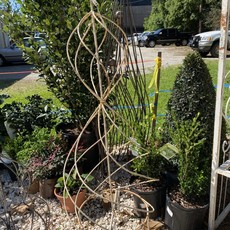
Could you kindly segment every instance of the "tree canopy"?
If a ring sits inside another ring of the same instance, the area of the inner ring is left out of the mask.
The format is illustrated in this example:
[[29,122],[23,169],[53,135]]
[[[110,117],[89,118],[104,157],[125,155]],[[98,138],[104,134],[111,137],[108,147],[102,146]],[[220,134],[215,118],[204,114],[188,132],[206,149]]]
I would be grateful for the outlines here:
[[[10,0],[3,0],[5,10],[3,20],[6,28],[11,37],[15,41],[17,45],[21,45],[29,59],[41,73],[45,76],[45,80],[50,90],[72,111],[75,118],[83,125],[88,119],[97,104],[95,97],[86,89],[76,75],[68,60],[66,49],[66,44],[73,29],[77,26],[80,21],[90,10],[89,0],[56,0],[16,0],[20,10],[16,10],[12,9]],[[35,32],[43,33],[46,46],[45,60],[41,60],[38,51],[39,47],[32,43],[30,49],[23,48],[23,37],[28,36],[33,36]],[[82,47],[78,57],[80,61],[78,67],[79,73],[89,85],[91,81],[89,76],[90,72],[92,55],[88,52],[86,48]],[[112,1],[97,0],[99,10],[109,17],[112,11]],[[69,49],[71,59],[74,63],[75,54],[76,50],[79,45],[79,38],[76,32],[71,41]],[[88,35],[84,42],[90,50],[95,50],[94,46],[92,30],[88,30]],[[80,33],[83,34],[90,25],[90,19],[81,25]],[[111,44],[109,49],[104,46],[100,48],[106,59],[109,55],[105,50],[113,51]],[[104,32],[101,28],[97,28],[97,38],[99,43]],[[96,75],[96,67],[95,72]]]
[[186,31],[190,31],[194,33],[198,33],[198,32],[216,29],[219,29],[220,22],[220,18],[221,0],[161,0],[157,0],[152,2],[152,9],[149,17],[145,19],[144,26],[146,30],[155,30],[161,27],[175,27],[181,30]]

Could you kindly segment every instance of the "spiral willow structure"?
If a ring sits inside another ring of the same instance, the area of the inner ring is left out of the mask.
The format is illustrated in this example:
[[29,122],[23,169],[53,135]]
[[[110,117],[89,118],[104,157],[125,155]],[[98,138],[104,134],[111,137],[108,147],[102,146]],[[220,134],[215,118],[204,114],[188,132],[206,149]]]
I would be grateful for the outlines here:
[[[135,137],[137,130],[137,123],[145,123],[143,131],[144,138],[148,139],[151,131],[151,119],[144,119],[150,114],[150,110],[146,88],[145,75],[144,71],[139,68],[137,61],[137,55],[141,56],[140,51],[134,45],[129,46],[126,34],[122,27],[124,18],[129,16],[124,14],[124,8],[125,2],[114,3],[112,18],[105,17],[100,13],[96,0],[90,0],[90,11],[84,16],[70,35],[67,45],[67,55],[71,66],[74,70],[79,80],[93,96],[97,101],[97,106],[88,121],[82,129],[73,147],[75,150],[75,163],[70,172],[70,175],[75,169],[82,182],[82,186],[86,187],[91,195],[89,199],[98,199],[105,200],[111,204],[112,215],[109,230],[114,225],[113,218],[121,205],[119,198],[119,194],[124,193],[128,193],[139,197],[146,205],[147,211],[154,208],[149,204],[129,189],[129,185],[119,181],[119,175],[114,182],[114,176],[123,174],[141,176],[148,180],[153,179],[133,172],[129,165],[134,159],[129,146],[135,146],[135,150],[142,147],[135,141]],[[96,145],[100,145],[100,161],[89,173],[89,175],[97,176],[97,186],[91,187],[81,178],[80,171],[78,167],[80,160]],[[93,123],[98,125],[96,126],[98,140],[89,147],[79,154],[80,143],[82,136],[87,130],[88,126]],[[79,67],[82,63],[82,53],[87,52],[92,56],[87,70],[87,80],[82,74]],[[85,212],[83,206],[89,201],[87,201],[80,207],[76,207],[76,213],[80,224],[83,216],[91,222],[97,225],[96,221]],[[79,45],[75,49],[73,54],[71,43],[72,39],[77,39],[79,39]],[[120,155],[127,156],[126,161],[119,161]],[[88,36],[94,37],[92,42],[88,43]],[[104,226],[99,226],[103,229],[108,229]],[[104,191],[107,190],[106,197]],[[130,22],[132,21],[130,13]],[[97,175],[101,175],[100,179]]]

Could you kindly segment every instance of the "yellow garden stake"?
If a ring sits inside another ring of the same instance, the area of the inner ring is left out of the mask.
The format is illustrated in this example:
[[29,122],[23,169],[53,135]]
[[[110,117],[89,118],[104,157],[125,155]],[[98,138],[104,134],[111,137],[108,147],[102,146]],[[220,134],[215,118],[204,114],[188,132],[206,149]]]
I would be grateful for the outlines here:
[[153,132],[156,126],[157,108],[158,104],[159,90],[160,78],[161,60],[162,53],[160,52],[158,52],[158,57],[155,59],[156,63],[152,79],[151,80],[150,84],[148,88],[151,88],[155,82],[155,93],[154,102],[152,106],[151,105],[153,114],[152,117],[152,126]]
[[[160,75],[158,74],[160,70],[161,66],[161,58],[159,55],[156,59],[155,57],[155,62],[156,62],[154,70],[153,75],[148,88],[150,89],[153,85],[155,82],[155,91],[158,92],[159,90],[159,83],[158,79]],[[161,56],[161,52],[159,52],[158,55],[160,54]]]

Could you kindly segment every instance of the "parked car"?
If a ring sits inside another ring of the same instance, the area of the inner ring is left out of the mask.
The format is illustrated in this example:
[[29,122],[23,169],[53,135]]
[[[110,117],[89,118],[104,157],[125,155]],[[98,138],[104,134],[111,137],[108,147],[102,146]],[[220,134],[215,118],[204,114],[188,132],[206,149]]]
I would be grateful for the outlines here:
[[128,36],[127,39],[128,37],[128,43],[129,45],[132,44],[133,41],[133,44],[136,44],[139,36],[142,34],[140,33],[133,33],[133,34]]
[[[205,32],[198,34],[195,35],[189,44],[192,49],[198,51],[201,55],[203,57],[207,56],[210,53],[212,57],[218,57],[219,55],[219,49],[220,31],[207,31],[209,32]],[[230,50],[230,29],[228,32],[228,38],[227,49]]]
[[[25,62],[23,51],[22,49],[18,47],[15,43],[13,43],[8,47],[4,48],[0,48],[0,66],[2,66],[8,63],[21,62]],[[34,42],[38,43],[38,45],[41,49],[45,49],[46,47],[44,40],[40,37],[34,37],[33,40]],[[31,37],[26,37],[24,38],[23,39],[24,47],[31,47],[31,43],[30,41]]]
[[23,51],[14,44],[13,44],[8,47],[4,48],[0,48],[0,66],[2,66],[6,64],[8,62],[24,62],[23,57]]
[[155,32],[153,31],[144,31],[138,38],[137,44],[136,45],[140,47],[144,47],[145,46],[145,42],[148,34],[153,33]]
[[184,46],[188,45],[189,42],[192,36],[192,33],[186,32],[180,32],[178,29],[174,28],[163,28],[156,30],[154,33],[148,34],[145,40],[145,46],[150,47],[154,47],[158,44],[165,45],[176,44],[174,45],[180,46],[180,45]]

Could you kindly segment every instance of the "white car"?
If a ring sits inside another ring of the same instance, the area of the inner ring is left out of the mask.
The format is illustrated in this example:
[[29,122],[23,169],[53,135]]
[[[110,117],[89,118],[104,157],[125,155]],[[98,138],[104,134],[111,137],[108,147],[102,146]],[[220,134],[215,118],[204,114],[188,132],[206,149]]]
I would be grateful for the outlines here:
[[[201,56],[205,57],[210,53],[212,57],[218,57],[219,55],[219,42],[221,34],[220,31],[207,31],[209,32],[205,32],[198,34],[196,34],[190,42],[190,44],[189,44],[192,49],[198,51],[201,55]],[[227,49],[230,50],[230,29],[228,32],[228,38]]]
[[[15,45],[17,44],[13,44],[8,47],[4,48],[0,48],[0,66],[3,66],[8,63],[21,62],[25,62],[25,61],[23,57],[23,51],[19,48]],[[44,42],[43,38],[39,37],[33,37],[34,41],[37,42],[40,48],[46,48],[45,42]],[[26,37],[22,39],[25,47],[30,47],[31,45],[29,41],[32,38],[30,37]]]

